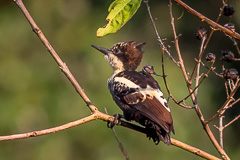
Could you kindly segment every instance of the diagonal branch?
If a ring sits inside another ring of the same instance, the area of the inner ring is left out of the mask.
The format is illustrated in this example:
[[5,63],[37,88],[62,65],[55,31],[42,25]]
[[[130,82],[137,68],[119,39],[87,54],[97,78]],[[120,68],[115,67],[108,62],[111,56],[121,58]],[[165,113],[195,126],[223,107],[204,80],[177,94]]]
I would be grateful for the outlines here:
[[191,94],[193,94],[198,87],[199,89],[199,87],[208,76],[213,69],[214,62],[212,62],[211,67],[209,69],[206,74],[204,74],[203,78],[201,80],[198,84],[192,91],[191,93],[180,101],[178,102],[181,103],[191,96]]
[[222,127],[225,128],[229,126],[229,125],[236,121],[240,118],[240,115],[236,116],[235,118],[225,125]]
[[228,98],[219,110],[218,110],[216,114],[212,116],[209,120],[204,123],[207,124],[209,123],[214,119],[220,114],[221,114],[221,112],[227,105],[228,107],[228,105],[233,99],[233,97],[240,86],[240,82],[238,82],[237,86],[236,86],[229,96]]
[[148,4],[149,0],[144,0],[145,4],[146,4],[148,13],[152,23],[155,33],[157,37],[157,39],[159,42],[161,48],[165,51],[166,51],[166,52],[169,56],[172,61],[179,67],[180,67],[180,66],[177,61],[176,61],[168,50],[165,46],[159,34],[155,23],[151,13],[149,3]]
[[185,9],[192,14],[196,16],[201,19],[201,21],[205,22],[210,25],[214,28],[219,30],[223,32],[229,36],[233,37],[237,39],[240,39],[240,34],[236,32],[233,32],[233,31],[226,28],[213,21],[205,16],[196,11],[186,4],[180,0],[174,0],[174,1]]
[[66,63],[64,63],[48,41],[43,33],[37,25],[26,8],[22,1],[23,0],[14,0],[14,1],[20,9],[28,21],[31,26],[33,30],[36,34],[47,49],[51,55],[57,63],[62,71],[72,84],[75,89],[85,102],[91,111],[94,112],[98,110],[91,102],[90,100],[75,78],[70,71],[67,66]]

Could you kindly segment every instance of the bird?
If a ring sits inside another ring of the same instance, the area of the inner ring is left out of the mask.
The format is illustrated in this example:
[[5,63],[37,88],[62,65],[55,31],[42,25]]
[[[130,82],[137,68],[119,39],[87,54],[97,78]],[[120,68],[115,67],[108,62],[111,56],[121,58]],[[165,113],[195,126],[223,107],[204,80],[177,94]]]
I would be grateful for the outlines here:
[[159,144],[160,141],[162,141],[169,146],[171,144],[170,135],[171,131],[174,135],[175,134],[171,112],[166,99],[165,99],[158,83],[151,75],[155,73],[152,66],[148,65],[144,67],[141,71],[136,71],[141,62],[143,55],[142,47],[146,44],[142,43],[133,41],[127,42],[119,42],[113,45],[110,49],[93,45],[91,46],[104,54],[104,58],[108,61],[113,70],[113,75],[107,80],[107,85],[112,97],[115,102],[123,112],[123,117],[128,121],[134,121],[145,127],[147,131],[146,136],[150,139],[152,139],[155,144]]

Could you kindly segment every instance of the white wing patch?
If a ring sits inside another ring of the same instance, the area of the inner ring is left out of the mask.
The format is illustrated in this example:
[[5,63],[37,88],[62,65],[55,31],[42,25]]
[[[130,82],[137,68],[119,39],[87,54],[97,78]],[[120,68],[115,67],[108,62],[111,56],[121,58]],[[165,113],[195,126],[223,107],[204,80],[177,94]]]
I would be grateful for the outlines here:
[[152,97],[156,97],[159,102],[164,106],[166,110],[170,112],[170,109],[167,104],[167,101],[164,97],[162,92],[158,89],[154,89],[148,86],[146,89],[141,89],[140,92],[148,98],[151,99],[151,97],[154,98]]
[[123,77],[116,77],[115,76],[114,81],[116,81],[125,85],[129,87],[130,88],[137,88],[135,89],[140,88],[140,86],[135,84],[135,83]]
[[156,97],[159,102],[164,106],[166,110],[170,112],[170,109],[167,104],[167,100],[164,98],[163,94],[159,89],[155,89],[151,87],[148,84],[147,88],[143,89],[141,89],[141,87],[133,82],[123,77],[116,77],[115,76],[114,81],[116,81],[123,84],[124,85],[130,88],[134,88],[139,90],[139,91],[143,96],[143,100],[142,100],[143,102],[146,98],[153,99],[153,97]]

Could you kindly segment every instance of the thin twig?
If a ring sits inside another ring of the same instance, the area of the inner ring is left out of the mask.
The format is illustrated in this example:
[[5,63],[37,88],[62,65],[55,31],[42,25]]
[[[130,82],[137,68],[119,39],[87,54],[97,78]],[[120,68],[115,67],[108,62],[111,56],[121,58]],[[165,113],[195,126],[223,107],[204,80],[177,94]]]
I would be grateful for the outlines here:
[[234,105],[240,101],[240,98],[239,98],[232,103],[226,107],[224,108],[226,109],[230,108]]
[[228,126],[240,118],[240,115],[239,115],[236,117],[227,124],[223,127],[225,128],[228,127]]
[[235,88],[231,93],[225,102],[217,112],[216,114],[212,116],[209,120],[204,123],[207,124],[209,123],[218,116],[225,107],[229,105],[228,104],[232,101],[233,101],[233,97],[240,86],[240,83],[238,82],[236,87]]
[[[172,28],[174,36],[175,44],[174,42],[175,46],[179,60],[179,64],[185,79],[187,85],[190,92],[191,94],[191,84],[189,84],[187,72],[185,68],[185,67],[181,54],[178,41],[178,36],[177,36],[175,27],[174,22],[174,18],[172,12],[172,1],[170,0],[169,2],[169,6],[171,21]],[[179,103],[179,102],[176,104],[181,104],[182,102]],[[192,106],[191,108],[193,108]]]
[[[217,68],[213,67],[212,70],[213,73],[217,76],[221,78],[224,78],[222,74],[217,73],[215,70]],[[202,62],[201,63],[205,68],[209,70],[209,67],[207,66]]]
[[184,101],[192,95],[190,94],[193,94],[198,87],[199,89],[199,87],[208,76],[212,70],[213,68],[214,62],[216,61],[212,62],[211,66],[207,72],[208,73],[204,74],[203,78],[201,80],[198,84],[192,91],[191,93],[180,101],[178,102],[180,103]]
[[219,142],[221,147],[223,148],[223,129],[224,131],[223,124],[223,120],[224,116],[221,114],[219,116]]
[[229,98],[228,86],[227,82],[228,84],[228,81],[224,81],[226,82],[224,83],[226,92],[227,98]]
[[157,37],[157,39],[159,42],[161,48],[164,49],[169,56],[172,61],[179,67],[180,67],[179,65],[168,50],[165,46],[159,34],[154,20],[152,16],[149,4],[149,0],[144,0],[145,4],[146,4],[148,13],[154,29],[155,33]]
[[[199,54],[198,59],[197,61],[196,59],[196,63],[192,72],[191,76],[189,80],[189,83],[192,83],[192,80],[194,76],[196,71],[198,71],[198,76],[199,74],[200,68],[200,64],[202,61],[201,60],[204,50],[203,50],[205,39],[206,41],[206,37],[204,36],[201,41],[201,45]],[[196,81],[195,88],[198,84],[198,79],[199,79],[196,75]]]
[[223,126],[223,119],[224,117],[221,113],[219,116],[219,126],[218,128],[215,124],[214,126],[219,130],[219,134],[220,144],[223,149],[223,130],[234,122],[238,120],[240,117],[240,115],[239,115],[232,120],[230,122]]
[[184,108],[191,109],[194,107],[190,106],[189,106],[182,104],[183,101],[180,102],[175,99],[172,95],[168,86],[168,85],[165,74],[164,61],[164,50],[162,50],[162,58],[161,56],[162,60],[162,72],[165,86],[167,90],[169,95],[174,102],[175,103],[179,105]]
[[172,4],[171,0],[169,2],[170,13],[171,21],[171,23],[174,36],[175,46],[177,53],[179,61],[179,64],[184,76],[185,80],[187,83],[188,85],[188,77],[186,69],[182,58],[179,46],[178,40],[178,36],[177,36],[175,27],[174,22],[174,18],[172,12]]
[[[204,43],[206,39],[206,37],[204,36],[201,41],[201,45],[200,49],[199,56],[197,63],[197,71],[196,75],[195,88],[198,86],[199,86],[200,72],[201,60],[203,53],[203,49]],[[195,91],[195,97],[197,97],[197,95],[198,87]],[[193,73],[194,75],[194,72]]]
[[235,38],[233,38],[233,41],[239,55],[240,55],[240,49],[239,49],[237,41],[236,42]]
[[[115,130],[115,128],[111,128],[115,138],[117,142],[122,153],[126,159],[127,160],[129,160],[129,157],[125,148],[122,143],[119,139]],[[108,114],[107,109],[108,108],[104,108],[106,114]]]

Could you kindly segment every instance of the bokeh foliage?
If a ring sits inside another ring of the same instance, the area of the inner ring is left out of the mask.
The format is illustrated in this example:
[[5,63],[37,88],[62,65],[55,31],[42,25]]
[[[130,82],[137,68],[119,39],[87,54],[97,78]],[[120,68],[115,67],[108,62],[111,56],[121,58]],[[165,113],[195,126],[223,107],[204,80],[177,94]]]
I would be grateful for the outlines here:
[[[5,135],[43,129],[60,125],[83,117],[91,113],[75,91],[31,29],[25,18],[13,2],[8,0],[0,0],[0,135]],[[112,1],[86,0],[82,1],[72,0],[37,0],[33,1],[25,0],[24,2],[35,20],[55,49],[66,63],[91,100],[103,112],[105,106],[110,114],[121,112],[113,101],[106,87],[106,80],[112,74],[112,70],[99,52],[90,47],[91,44],[108,47],[119,41],[133,41],[146,42],[144,57],[141,65],[150,64],[155,67],[156,72],[161,73],[161,53],[144,4],[139,9],[135,16],[118,32],[100,39],[95,37],[97,28],[105,24],[104,20],[107,14],[107,8]],[[67,160],[71,159],[106,160],[117,160],[123,158],[112,133],[102,121],[95,121],[68,130],[49,135],[28,139],[0,142],[0,159],[17,160],[34,160],[52,159]],[[156,146],[142,134],[120,127],[115,128],[131,159],[201,159],[176,147],[167,146],[162,143]],[[219,155],[209,141],[194,111],[181,108],[170,101],[176,134],[171,136],[215,155]],[[176,20],[176,30],[182,34],[180,40],[181,50],[188,70],[192,70],[194,62],[193,58],[197,57],[199,51],[200,43],[193,35],[194,30],[201,26],[210,31],[210,27],[174,4],[174,14],[176,18],[181,16],[183,11],[183,16],[180,20]],[[199,90],[199,103],[204,115],[208,118],[214,114],[226,98],[224,81],[211,74],[208,79]],[[169,16],[169,11],[167,1],[150,1],[152,11],[157,23],[160,35],[167,38],[165,43],[171,45],[171,51],[175,54]],[[187,92],[180,70],[166,57],[165,62],[167,77],[171,91],[177,99],[182,99]],[[240,156],[239,121],[224,130],[224,144],[226,151],[233,160]],[[205,1],[186,1],[190,6],[212,19],[216,19],[222,1]],[[215,32],[206,52],[216,53],[218,60],[222,49],[228,49],[236,52],[232,42],[220,32]],[[240,1],[232,0],[231,4],[235,6],[236,12],[231,21],[235,23],[237,32],[240,25],[239,14]],[[236,105],[232,112],[228,112],[224,120],[227,122],[240,112]],[[166,96],[166,91],[161,78],[157,78]],[[223,17],[219,24],[229,23],[229,18]],[[226,64],[236,68],[240,71],[239,63]],[[221,64],[219,59],[217,69],[219,73]],[[212,128],[214,133],[218,134],[216,129]],[[216,124],[219,122],[215,121],[210,124]]]

